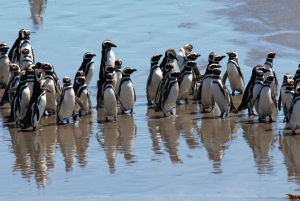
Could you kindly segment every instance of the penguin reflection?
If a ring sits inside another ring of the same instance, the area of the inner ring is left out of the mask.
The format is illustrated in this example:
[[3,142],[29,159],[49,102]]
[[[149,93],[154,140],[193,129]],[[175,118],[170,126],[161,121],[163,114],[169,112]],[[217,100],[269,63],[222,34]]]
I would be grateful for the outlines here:
[[279,146],[279,148],[282,152],[284,156],[285,164],[287,168],[288,176],[288,180],[289,182],[293,181],[297,183],[298,184],[300,184],[300,154],[299,156],[300,148],[300,138],[297,136],[286,136],[282,137],[282,135],[279,139],[280,148]]
[[46,7],[45,6],[47,2],[47,0],[29,0],[31,16],[33,20],[34,24],[42,24],[42,22],[43,18],[40,16],[44,11]]
[[154,116],[155,116],[156,113],[155,113],[154,109],[148,108],[147,112],[148,120],[148,125],[149,133],[151,134],[152,144],[152,150],[153,150],[155,154],[162,154],[162,149],[160,146],[162,139],[160,133],[161,135],[162,130],[161,126],[162,122],[161,120],[153,119],[150,118]]
[[254,123],[254,125],[251,121],[247,121],[250,123],[242,123],[243,135],[252,150],[254,155],[254,159],[258,169],[258,174],[268,174],[272,173],[273,169],[272,158],[269,154],[276,140],[275,136],[274,135],[273,125],[271,124],[260,124]]

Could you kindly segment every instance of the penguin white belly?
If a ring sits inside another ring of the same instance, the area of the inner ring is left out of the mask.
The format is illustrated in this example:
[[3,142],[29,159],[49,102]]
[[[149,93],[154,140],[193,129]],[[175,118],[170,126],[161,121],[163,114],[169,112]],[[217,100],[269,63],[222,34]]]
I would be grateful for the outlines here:
[[264,118],[268,116],[271,116],[272,112],[272,106],[273,102],[271,96],[271,92],[270,88],[266,87],[265,87],[261,89],[260,98],[258,104],[258,113],[261,118]]
[[293,94],[285,94],[285,103],[288,111],[290,109],[293,98]]
[[189,95],[192,84],[193,74],[188,74],[184,76],[180,86],[179,89],[178,100],[180,100],[182,98],[187,98]]
[[253,89],[253,93],[252,104],[254,100],[255,101],[254,104],[254,106],[257,113],[258,111],[258,103],[257,96],[259,95],[262,85],[260,84],[255,84]]
[[116,79],[115,90],[118,94],[120,82],[122,78],[122,72],[116,72],[115,75]]
[[184,60],[184,53],[181,51],[180,51],[177,56],[178,61],[177,62],[178,67],[180,70],[181,72],[183,65],[182,67]]
[[299,128],[300,128],[300,113],[297,111],[300,111],[300,102],[299,100],[294,104],[292,113],[289,120],[289,123],[292,131],[294,131]]
[[162,79],[162,73],[160,69],[161,68],[156,68],[153,72],[152,76],[151,81],[148,87],[148,92],[149,100],[154,101],[156,94],[158,86]]
[[89,68],[89,70],[86,75],[86,85],[88,86],[92,79],[94,72],[94,64],[92,63]]
[[113,51],[111,50],[107,52],[107,57],[106,66],[113,66],[114,68],[115,64],[115,55]]
[[226,112],[228,115],[229,111],[229,106],[227,102],[226,97],[224,95],[222,91],[224,89],[220,88],[220,87],[218,83],[212,83],[212,92],[214,99],[218,106],[221,112]]
[[162,108],[165,114],[168,112],[172,111],[173,108],[175,103],[176,103],[177,97],[178,97],[179,89],[178,83],[175,83],[170,90],[170,91],[166,99]]
[[15,120],[19,120],[23,119],[24,116],[26,112],[30,99],[30,91],[28,87],[27,87],[23,89],[21,97],[22,97],[20,104],[20,114],[19,112],[17,119]]
[[[46,94],[42,94],[44,95],[41,95],[36,104],[38,104],[37,107],[38,105],[39,115],[39,119],[36,114],[33,114],[32,119],[32,126],[35,127],[36,127],[40,120],[42,116],[42,115],[44,112],[46,104]],[[34,108],[34,104],[32,107]]]
[[33,90],[33,86],[34,82],[32,81],[28,82],[30,81],[27,81],[28,87],[30,91],[30,96],[32,96]]
[[[113,79],[113,85],[114,89],[116,89],[117,83],[117,78],[116,74],[114,74]],[[118,93],[117,90],[116,92]]]
[[[22,48],[26,48],[30,50],[29,51],[28,58],[29,56],[32,60],[32,61],[34,60],[33,57],[32,51],[32,47],[30,43],[25,41],[22,45],[21,44],[20,50],[22,50]],[[19,64],[19,66],[21,66],[21,62],[23,61],[25,57],[24,58],[24,54],[20,53]]]
[[211,107],[215,105],[212,105],[212,101],[213,97],[212,94],[211,83],[212,79],[210,77],[205,79],[204,79],[202,83],[201,101],[201,102],[204,107]]
[[234,90],[239,91],[237,92],[243,93],[244,89],[244,85],[243,80],[239,73],[237,69],[233,64],[229,63],[227,68],[227,72],[230,85],[231,89]]
[[59,117],[60,120],[68,119],[72,116],[75,105],[75,94],[73,89],[69,89],[65,91],[64,98],[60,106]]
[[53,80],[51,79],[50,78],[47,82],[46,86],[45,87],[49,89],[52,92],[50,93],[51,92],[46,92],[46,100],[47,102],[45,110],[51,110],[55,111],[56,109],[56,95],[55,84]]
[[123,105],[123,109],[125,110],[129,110],[133,109],[134,105],[134,93],[133,86],[131,81],[126,81],[121,84],[120,98],[121,100]]
[[0,85],[4,86],[8,84],[9,78],[9,62],[10,62],[8,57],[4,57],[4,58],[0,60]]
[[24,59],[21,61],[20,62],[20,67],[21,69],[26,66],[29,65],[33,64],[33,61],[31,60],[32,59],[26,56],[22,58]]
[[[88,90],[86,89],[84,89],[81,93],[79,98],[83,104],[83,111],[81,111],[85,114],[87,114],[89,110],[89,104],[88,97],[87,93],[88,95]],[[75,110],[74,108],[75,113],[78,113],[80,109],[80,107],[76,102],[75,104]]]
[[285,99],[285,92],[286,86],[282,86],[280,90],[281,100],[282,105],[284,105],[286,100]]
[[116,117],[117,115],[118,108],[117,107],[117,102],[116,98],[115,93],[112,88],[107,88],[104,92],[103,105],[104,103],[104,110],[105,116],[112,116]]
[[[275,81],[275,79],[271,82],[271,86],[270,86],[272,93],[275,97],[278,95],[277,88]],[[264,78],[265,78],[270,75],[274,76],[274,74],[273,69],[267,66],[266,66],[269,71],[270,69],[270,72],[268,72],[264,73]]]

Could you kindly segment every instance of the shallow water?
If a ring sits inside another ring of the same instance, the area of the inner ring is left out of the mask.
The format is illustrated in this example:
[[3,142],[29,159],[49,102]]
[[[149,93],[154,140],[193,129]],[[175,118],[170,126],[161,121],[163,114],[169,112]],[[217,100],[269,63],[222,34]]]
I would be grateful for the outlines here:
[[[88,200],[247,200],[287,200],[285,193],[299,194],[300,173],[298,136],[291,136],[291,131],[285,128],[282,111],[277,114],[275,124],[259,124],[257,117],[249,117],[245,111],[223,120],[216,117],[219,113],[217,108],[210,114],[200,114],[200,106],[192,101],[188,105],[184,104],[176,108],[176,117],[164,118],[161,112],[156,113],[146,105],[145,85],[150,66],[149,60],[153,54],[162,53],[170,47],[178,51],[185,44],[192,43],[196,52],[203,55],[197,60],[203,74],[207,61],[207,56],[212,51],[222,54],[234,49],[239,55],[239,63],[243,71],[247,83],[253,66],[264,63],[268,51],[278,52],[273,63],[281,85],[284,72],[294,73],[298,66],[299,58],[298,32],[299,22],[298,1],[283,2],[274,0],[272,4],[264,4],[259,1],[230,2],[216,1],[155,1],[151,3],[136,1],[120,1],[116,3],[109,1],[72,1],[72,3],[53,1],[24,1],[2,2],[2,29],[1,40],[12,46],[20,29],[24,28],[32,30],[31,42],[34,48],[36,61],[52,63],[60,79],[67,75],[73,78],[81,63],[83,54],[88,51],[96,52],[95,63],[96,71],[89,88],[92,94],[92,103],[96,106],[96,83],[98,76],[101,53],[101,44],[104,39],[111,39],[118,47],[113,50],[118,58],[123,59],[123,67],[131,66],[137,69],[132,78],[138,98],[132,115],[118,115],[118,123],[110,122],[105,124],[102,109],[98,112],[94,108],[92,114],[68,125],[56,125],[54,117],[46,117],[41,120],[42,132],[25,132],[6,124],[10,108],[6,106],[0,109],[1,132],[0,137],[1,174],[0,189],[2,200],[71,200],[75,199]],[[235,106],[241,102],[241,96],[234,96]],[[220,63],[225,67],[227,59]]]

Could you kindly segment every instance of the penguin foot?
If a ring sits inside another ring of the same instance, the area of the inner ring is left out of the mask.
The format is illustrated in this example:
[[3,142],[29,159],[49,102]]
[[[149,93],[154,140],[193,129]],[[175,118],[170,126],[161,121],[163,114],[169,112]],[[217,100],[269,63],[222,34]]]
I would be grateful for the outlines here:
[[114,117],[114,121],[117,122],[117,117]]
[[174,114],[171,110],[170,113],[171,115],[175,115]]
[[234,96],[235,95],[235,91],[233,90],[231,95]]
[[109,122],[108,117],[105,117],[106,119],[105,118],[106,122]]
[[190,103],[188,101],[188,99],[185,99],[186,104]]
[[131,109],[130,114],[135,114],[133,111],[133,109]]
[[295,130],[292,130],[292,135],[296,135],[296,134]]
[[35,126],[33,126],[33,131],[36,131],[37,127]]
[[150,106],[154,104],[150,101],[148,101],[148,106]]
[[263,121],[263,119],[261,118],[259,118],[259,123],[262,123]]
[[273,117],[269,117],[269,123],[276,122],[271,118]]

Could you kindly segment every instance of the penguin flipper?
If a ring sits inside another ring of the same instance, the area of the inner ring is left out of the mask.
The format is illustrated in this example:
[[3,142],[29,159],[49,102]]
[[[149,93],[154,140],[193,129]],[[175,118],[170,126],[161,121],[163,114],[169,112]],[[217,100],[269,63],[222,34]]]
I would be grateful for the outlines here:
[[277,104],[278,106],[277,102],[276,97],[273,95],[271,95],[271,97],[276,108],[278,107]]
[[120,105],[120,109],[123,111],[125,110],[123,109],[124,107],[120,98],[114,89],[113,89],[115,93],[116,100],[118,101]]
[[281,93],[280,93],[278,101],[278,110],[281,111]]
[[134,102],[136,102],[136,93],[134,88],[133,87],[134,97]]
[[226,71],[223,76],[222,81],[224,85],[225,85],[228,75],[227,71]]
[[241,77],[243,81],[244,84],[244,77],[240,67],[238,65],[237,68],[238,72]]
[[274,73],[276,87],[278,88],[278,81],[277,76],[275,71],[273,69],[273,75]]
[[16,92],[17,88],[12,88],[8,90],[9,94],[11,92]]
[[82,110],[83,110],[84,107],[82,102],[76,95],[75,97],[75,102],[79,105]]
[[103,93],[98,100],[97,102],[96,109],[97,111],[98,109],[102,103],[103,101]]

